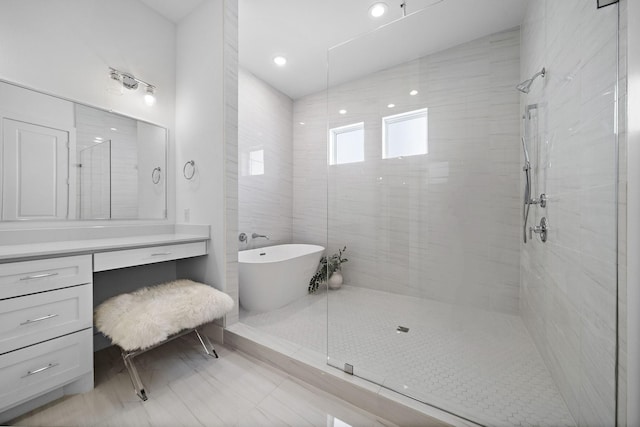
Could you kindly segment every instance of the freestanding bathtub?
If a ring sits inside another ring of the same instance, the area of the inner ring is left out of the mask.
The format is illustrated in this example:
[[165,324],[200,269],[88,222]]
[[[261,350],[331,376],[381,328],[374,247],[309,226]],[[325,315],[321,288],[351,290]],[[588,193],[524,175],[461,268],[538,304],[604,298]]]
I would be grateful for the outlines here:
[[317,245],[301,244],[285,244],[248,250],[239,252],[239,295],[240,303],[247,311],[270,311],[281,307],[307,294],[310,280],[317,270],[320,260],[325,248]]

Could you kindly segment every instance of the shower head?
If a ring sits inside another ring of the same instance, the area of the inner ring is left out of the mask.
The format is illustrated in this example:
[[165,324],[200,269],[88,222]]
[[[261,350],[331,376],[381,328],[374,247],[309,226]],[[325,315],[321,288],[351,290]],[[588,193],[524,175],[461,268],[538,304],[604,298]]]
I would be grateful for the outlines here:
[[531,78],[522,82],[516,86],[516,89],[525,94],[529,93],[531,85],[535,80],[538,76],[545,77],[546,72],[546,68],[542,68],[542,70],[533,75]]

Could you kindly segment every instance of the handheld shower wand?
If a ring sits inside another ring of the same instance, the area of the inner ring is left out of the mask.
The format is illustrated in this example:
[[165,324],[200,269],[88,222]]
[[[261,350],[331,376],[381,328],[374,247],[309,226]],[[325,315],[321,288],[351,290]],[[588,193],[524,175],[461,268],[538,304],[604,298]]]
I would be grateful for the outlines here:
[[524,158],[524,162],[523,171],[525,174],[525,185],[524,189],[523,212],[523,240],[526,245],[527,241],[527,225],[531,201],[530,194],[531,196],[531,170],[530,161],[525,139],[523,136],[521,139],[523,148]]

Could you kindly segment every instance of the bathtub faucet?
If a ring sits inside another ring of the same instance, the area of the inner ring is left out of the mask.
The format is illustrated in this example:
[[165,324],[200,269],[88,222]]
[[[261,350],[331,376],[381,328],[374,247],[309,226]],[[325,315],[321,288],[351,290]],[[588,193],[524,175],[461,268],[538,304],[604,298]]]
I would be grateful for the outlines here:
[[253,232],[251,238],[252,236],[252,239],[260,238],[264,238],[268,240],[269,240],[269,237],[265,235],[261,235],[257,233]]

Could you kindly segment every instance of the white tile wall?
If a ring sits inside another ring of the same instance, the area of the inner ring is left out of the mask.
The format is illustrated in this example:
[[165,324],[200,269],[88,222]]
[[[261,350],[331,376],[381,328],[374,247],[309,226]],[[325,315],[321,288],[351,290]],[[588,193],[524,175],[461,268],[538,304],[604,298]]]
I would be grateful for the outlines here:
[[224,16],[223,20],[224,42],[223,52],[224,72],[224,108],[225,194],[225,279],[224,289],[233,299],[236,303],[233,309],[224,319],[226,324],[232,324],[238,321],[239,300],[238,279],[238,239],[237,241],[239,216],[238,183],[238,130],[239,124],[238,101],[238,0],[224,0],[223,7]]
[[[239,86],[238,171],[239,191],[238,195],[239,211],[239,230],[250,236],[253,232],[269,236],[270,240],[258,239],[240,245],[240,250],[244,249],[282,243],[290,243],[292,238],[293,172],[292,159],[293,155],[292,134],[293,101],[246,70],[240,68],[238,78]],[[249,152],[264,150],[264,175],[251,175],[249,168]]]
[[[331,252],[346,244],[349,261],[343,268],[347,284],[510,313],[518,312],[520,187],[519,182],[520,162],[518,94],[513,87],[519,82],[520,30],[515,29],[489,36],[370,75],[359,80],[331,88],[328,93],[314,94],[294,101],[293,241],[327,245]],[[381,160],[381,117],[425,107],[429,109],[429,151],[427,155]],[[331,166],[327,174],[326,117],[328,104],[330,127],[365,121],[365,162]],[[413,88],[420,92],[415,97],[408,94]],[[348,111],[344,116],[337,113],[342,107]],[[394,103],[396,107],[388,110],[388,103]],[[329,219],[327,236],[327,205]]]
[[537,238],[521,247],[521,310],[523,318],[578,425],[614,425],[615,413],[616,278],[616,170],[615,101],[617,53],[617,6],[597,10],[595,2],[535,0],[529,2],[522,29],[521,76],[524,80],[544,66],[548,71],[547,77],[532,84],[530,95],[521,97],[521,107],[538,102],[537,116],[539,120],[532,128],[530,142],[539,155],[534,166],[538,192],[545,191],[549,196],[548,208],[532,207],[530,221],[537,223],[545,215],[550,223],[549,241],[544,245]]

